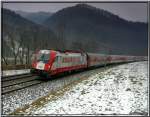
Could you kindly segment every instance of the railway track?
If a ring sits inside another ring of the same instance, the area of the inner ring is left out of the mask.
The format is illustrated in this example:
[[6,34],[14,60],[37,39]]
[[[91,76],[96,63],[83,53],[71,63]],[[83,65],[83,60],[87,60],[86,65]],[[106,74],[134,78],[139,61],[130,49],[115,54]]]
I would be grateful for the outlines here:
[[2,95],[6,94],[19,90],[35,85],[42,83],[42,81],[36,80],[36,77],[38,77],[31,74],[23,74],[21,75],[15,75],[6,77],[2,77],[1,83],[2,87]]
[[[1,81],[2,87],[2,95],[3,95],[19,90],[32,86],[39,84],[40,84],[44,81],[37,80],[36,78],[38,77],[31,74],[27,73],[29,74],[14,75],[12,76],[2,77]],[[92,69],[88,69],[90,70],[82,71],[81,71],[82,73],[92,70]],[[81,72],[77,72],[78,73],[69,74],[71,75],[75,75]],[[110,65],[113,66],[115,65]],[[94,69],[96,68],[92,68]]]
[[16,79],[19,79],[30,76],[34,76],[33,75],[29,73],[26,73],[24,74],[13,75],[7,76],[2,76],[1,82],[2,81],[3,82],[4,81],[8,81]]

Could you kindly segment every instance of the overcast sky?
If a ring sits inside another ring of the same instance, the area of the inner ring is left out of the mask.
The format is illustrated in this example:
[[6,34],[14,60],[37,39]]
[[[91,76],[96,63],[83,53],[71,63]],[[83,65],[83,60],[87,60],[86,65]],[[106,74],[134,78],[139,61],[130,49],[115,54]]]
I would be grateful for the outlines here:
[[[118,15],[123,18],[128,20],[133,21],[147,22],[147,3],[86,3],[88,4],[96,7],[99,8],[106,10],[113,13],[114,14]],[[3,7],[6,8],[14,10],[20,10],[30,12],[46,11],[47,12],[56,12],[61,9],[67,7],[73,6],[79,3],[3,3]]]

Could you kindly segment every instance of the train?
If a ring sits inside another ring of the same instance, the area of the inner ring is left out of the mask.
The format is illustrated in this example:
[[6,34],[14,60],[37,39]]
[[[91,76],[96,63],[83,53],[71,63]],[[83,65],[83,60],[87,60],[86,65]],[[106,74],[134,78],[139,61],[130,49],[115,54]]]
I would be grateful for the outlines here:
[[31,66],[32,66],[31,71],[32,74],[36,74],[40,76],[49,77],[55,76],[55,75],[63,73],[70,72],[74,71],[87,69],[92,67],[105,66],[109,64],[120,63],[127,62],[142,61],[147,59],[147,57],[143,56],[136,56],[118,55],[112,55],[104,54],[90,53],[78,51],[68,50],[64,51],[56,50],[38,50],[40,51],[36,52]]

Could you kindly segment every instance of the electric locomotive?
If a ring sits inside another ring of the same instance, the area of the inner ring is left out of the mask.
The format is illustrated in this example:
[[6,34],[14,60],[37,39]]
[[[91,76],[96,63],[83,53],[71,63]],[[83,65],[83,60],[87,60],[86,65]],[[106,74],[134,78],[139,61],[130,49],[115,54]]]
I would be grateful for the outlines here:
[[47,77],[54,75],[68,71],[76,70],[81,69],[87,68],[87,58],[86,54],[81,52],[65,51],[64,52],[51,50],[39,50],[41,51],[37,52],[33,61],[32,66],[31,73],[35,73],[39,75],[45,76],[49,76]]

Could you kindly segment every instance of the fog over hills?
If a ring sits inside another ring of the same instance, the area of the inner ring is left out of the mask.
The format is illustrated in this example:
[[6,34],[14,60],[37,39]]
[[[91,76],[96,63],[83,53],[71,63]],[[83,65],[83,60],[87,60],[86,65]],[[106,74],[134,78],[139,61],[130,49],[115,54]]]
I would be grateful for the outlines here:
[[27,12],[18,10],[16,11],[15,12],[25,18],[34,22],[38,24],[42,24],[46,19],[52,15],[52,13],[48,12],[41,12],[43,11],[39,12]]
[[81,50],[87,52],[99,53],[112,54],[135,55],[147,55],[148,43],[148,32],[147,23],[135,22],[128,21],[117,16],[107,11],[85,4],[78,4],[71,7],[67,7],[62,9],[55,13],[43,12],[34,13],[30,13],[18,11],[14,11],[3,8],[2,11],[2,29],[3,33],[2,42],[2,57],[12,57],[17,58],[21,60],[24,56],[28,56],[28,59],[31,58],[32,53],[39,49],[52,49],[67,50],[65,49],[74,50]]
[[[78,4],[78,5],[70,7],[65,8],[55,13],[47,19],[44,23],[45,27],[46,26],[55,32],[59,38],[66,42],[64,45],[67,49],[79,49],[90,52],[98,52],[100,53],[104,49],[103,45],[105,45],[111,49],[111,53],[114,54],[118,54],[139,55],[147,55],[147,48],[148,43],[147,30],[147,25],[146,23],[136,22],[127,21],[119,17],[118,16],[104,10],[96,8],[86,4]],[[61,32],[61,35],[56,33]]]

